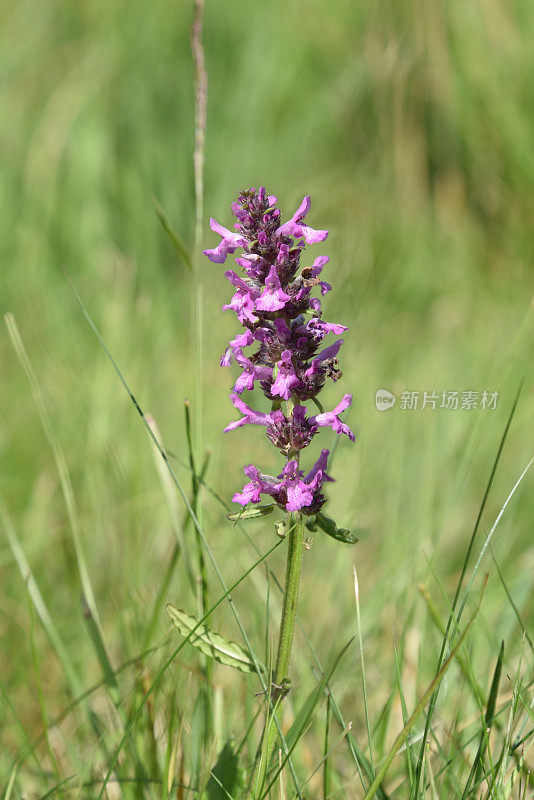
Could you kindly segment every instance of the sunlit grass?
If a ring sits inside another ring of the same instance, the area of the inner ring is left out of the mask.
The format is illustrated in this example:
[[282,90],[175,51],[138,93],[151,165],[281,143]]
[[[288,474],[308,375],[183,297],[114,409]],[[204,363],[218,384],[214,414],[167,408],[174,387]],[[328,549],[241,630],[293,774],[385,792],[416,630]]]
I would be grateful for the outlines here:
[[[525,380],[467,566],[465,587],[493,523],[532,456],[532,201],[534,188],[531,5],[440,3],[320,4],[207,3],[205,41],[210,84],[204,209],[228,224],[227,198],[245,186],[267,183],[287,211],[310,190],[314,223],[334,230],[328,243],[332,319],[352,326],[345,337],[342,383],[327,390],[333,402],[341,391],[355,392],[349,423],[358,432],[356,449],[339,443],[330,503],[340,524],[360,530],[360,544],[346,548],[317,533],[304,561],[293,689],[280,722],[285,734],[341,649],[357,633],[290,760],[309,797],[363,797],[372,780],[362,680],[363,662],[373,765],[378,770],[433,677],[468,544],[520,382]],[[193,501],[183,402],[188,397],[196,427],[194,346],[190,274],[158,221],[153,196],[189,249],[194,241],[192,68],[189,47],[190,8],[173,4],[23,2],[3,7],[0,58],[8,86],[0,101],[3,162],[0,197],[2,309],[13,313],[26,357],[2,328],[0,351],[4,392],[0,393],[1,510],[0,557],[0,789],[6,798],[97,797],[110,770],[109,797],[194,797],[208,782],[219,752],[231,738],[242,768],[252,765],[258,733],[259,680],[215,664],[209,693],[214,724],[208,738],[203,725],[201,660],[189,644],[160,672],[182,641],[162,608],[167,601],[196,614],[198,597],[187,574],[195,565],[194,526],[165,472],[156,467],[148,434],[78,306],[61,269],[65,265],[143,411],[152,414],[178,480]],[[421,765],[420,797],[529,797],[527,771],[532,768],[532,474],[527,472],[499,522],[476,576],[453,647],[476,607],[486,573],[490,574],[480,609],[442,684]],[[221,432],[233,412],[226,398],[232,377],[217,364],[233,320],[219,311],[229,292],[221,269],[204,264],[203,447],[211,453],[200,493],[202,529],[229,586],[277,542],[270,519],[234,526],[225,519],[226,506],[260,440]],[[279,612],[284,553],[280,546],[231,593],[244,628],[258,659],[269,664]],[[377,390],[499,390],[497,410],[376,411],[374,396]],[[390,798],[410,798],[426,719],[420,715],[382,785]],[[209,626],[242,643],[239,628],[224,600],[209,618]],[[208,566],[210,605],[224,593]],[[291,773],[284,770],[285,797],[295,796]],[[359,583],[359,617],[354,608],[354,563]],[[489,737],[484,739],[491,696],[494,704]],[[276,464],[266,448],[261,454],[267,470]],[[499,692],[490,691],[500,663]],[[283,797],[278,780],[271,796]]]

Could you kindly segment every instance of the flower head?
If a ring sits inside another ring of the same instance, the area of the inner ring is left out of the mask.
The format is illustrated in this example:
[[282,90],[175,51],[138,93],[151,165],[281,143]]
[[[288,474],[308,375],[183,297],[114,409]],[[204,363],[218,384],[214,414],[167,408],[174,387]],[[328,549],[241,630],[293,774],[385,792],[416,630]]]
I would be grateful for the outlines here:
[[[310,471],[305,475],[300,466],[301,453],[309,445],[320,428],[328,427],[354,441],[354,433],[339,417],[350,405],[353,395],[346,394],[333,410],[309,415],[304,402],[315,399],[329,377],[335,382],[342,377],[337,358],[343,339],[320,349],[326,336],[343,334],[347,329],[343,324],[324,322],[321,317],[321,301],[314,292],[324,295],[332,289],[331,285],[322,279],[322,272],[330,260],[325,254],[316,257],[311,266],[300,266],[306,245],[325,241],[329,231],[311,228],[303,223],[312,206],[308,194],[293,216],[284,223],[276,199],[262,187],[241,192],[231,208],[236,220],[233,232],[212,219],[209,226],[222,238],[217,247],[203,251],[213,263],[222,263],[239,248],[242,252],[234,259],[242,274],[230,269],[224,273],[236,291],[223,309],[234,311],[245,331],[231,339],[221,359],[221,365],[228,366],[234,360],[241,370],[229,399],[242,416],[225,427],[226,432],[248,425],[264,426],[268,440],[287,458],[279,477],[264,475],[252,463],[244,468],[249,481],[232,499],[243,505],[260,502],[260,494],[267,494],[282,508],[290,512],[317,513],[326,500],[320,487],[332,480],[326,471],[328,451],[324,450]],[[244,391],[255,389],[257,383],[271,403],[271,412],[256,411],[239,397]],[[255,351],[242,351],[256,346]]]
[[310,472],[305,476],[299,468],[298,463],[294,458],[288,461],[278,478],[260,473],[254,465],[249,465],[244,468],[244,473],[252,480],[243,487],[241,492],[234,494],[233,501],[244,506],[250,502],[259,504],[262,494],[270,495],[280,507],[289,512],[301,511],[306,514],[315,514],[325,502],[321,491],[323,483],[332,480],[326,473],[326,468],[329,451],[325,449]]

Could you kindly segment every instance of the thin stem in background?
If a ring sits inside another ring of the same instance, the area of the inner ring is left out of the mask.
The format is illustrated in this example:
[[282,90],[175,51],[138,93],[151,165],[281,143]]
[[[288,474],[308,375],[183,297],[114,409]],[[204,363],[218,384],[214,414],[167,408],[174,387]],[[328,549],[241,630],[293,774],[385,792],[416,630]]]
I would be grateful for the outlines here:
[[329,749],[329,736],[330,728],[331,706],[331,698],[329,695],[327,699],[325,724],[324,745],[323,768],[323,779],[322,783],[323,793],[323,800],[326,800],[330,792],[330,772],[328,759]]
[[194,16],[191,34],[191,45],[194,67],[195,93],[195,129],[193,162],[194,163],[195,213],[193,271],[193,308],[195,352],[194,363],[196,367],[195,393],[196,433],[196,449],[198,454],[202,454],[203,408],[202,389],[203,367],[203,289],[198,258],[202,237],[203,213],[204,173],[208,86],[208,80],[202,36],[203,28],[204,0],[194,0]]
[[[193,304],[195,395],[195,447],[191,446],[189,408],[186,402],[186,423],[188,430],[188,442],[193,483],[194,511],[203,527],[204,522],[203,507],[198,495],[199,491],[194,453],[199,463],[203,450],[203,290],[199,258],[203,225],[203,210],[205,142],[208,82],[202,36],[203,28],[204,0],[195,0],[193,23],[191,31],[191,46],[194,70],[195,106],[195,129],[193,161],[194,165],[195,209],[193,272]],[[202,542],[199,533],[195,531],[199,574],[198,615],[203,616],[208,606],[208,580]],[[207,746],[213,731],[212,697],[211,692],[212,660],[206,657],[203,667],[205,678],[203,703],[205,720],[205,745]]]

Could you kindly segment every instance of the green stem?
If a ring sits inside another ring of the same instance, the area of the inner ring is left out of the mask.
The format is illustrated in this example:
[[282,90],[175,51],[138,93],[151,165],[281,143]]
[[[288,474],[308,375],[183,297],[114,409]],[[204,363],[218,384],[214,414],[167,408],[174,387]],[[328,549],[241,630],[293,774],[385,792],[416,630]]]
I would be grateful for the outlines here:
[[276,743],[277,727],[273,718],[280,704],[290,689],[289,669],[295,624],[304,542],[304,518],[298,511],[289,515],[288,524],[288,548],[285,583],[279,636],[275,668],[270,689],[269,709],[264,730],[260,761],[254,779],[254,797],[261,798],[271,757]]
[[289,515],[288,549],[286,574],[277,657],[274,675],[274,682],[277,686],[281,686],[288,676],[295,623],[303,550],[303,534],[304,524],[302,515],[297,512]]

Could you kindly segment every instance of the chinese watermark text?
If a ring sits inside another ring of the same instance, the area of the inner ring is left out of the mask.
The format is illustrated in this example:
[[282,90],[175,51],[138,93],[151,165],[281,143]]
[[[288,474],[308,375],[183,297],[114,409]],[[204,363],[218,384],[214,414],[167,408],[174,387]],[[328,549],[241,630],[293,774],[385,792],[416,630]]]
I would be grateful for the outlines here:
[[399,398],[387,389],[377,389],[375,397],[376,410],[383,411],[393,408],[399,399],[399,409],[408,411],[429,409],[434,410],[438,409],[453,410],[495,410],[499,399],[499,390],[492,391],[486,390],[478,391],[470,390],[466,391],[446,390],[402,391]]

